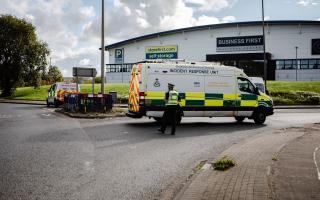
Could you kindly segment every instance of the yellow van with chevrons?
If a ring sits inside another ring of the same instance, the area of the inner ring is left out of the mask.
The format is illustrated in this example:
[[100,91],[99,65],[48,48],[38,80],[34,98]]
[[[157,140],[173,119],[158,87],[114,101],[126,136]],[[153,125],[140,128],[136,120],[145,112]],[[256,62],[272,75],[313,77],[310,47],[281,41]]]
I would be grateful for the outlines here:
[[181,98],[180,105],[182,114],[178,116],[177,122],[180,122],[182,117],[234,117],[236,121],[241,122],[246,118],[253,119],[256,124],[263,124],[268,116],[273,114],[273,101],[269,96],[259,91],[255,85],[250,81],[248,76],[242,71],[235,67],[218,65],[213,63],[205,62],[191,62],[172,60],[148,60],[134,65],[132,69],[130,84],[127,116],[135,118],[140,118],[144,116],[151,117],[158,121],[161,120],[165,106],[165,95],[168,90],[167,85],[170,83],[175,84],[174,89],[179,92]]

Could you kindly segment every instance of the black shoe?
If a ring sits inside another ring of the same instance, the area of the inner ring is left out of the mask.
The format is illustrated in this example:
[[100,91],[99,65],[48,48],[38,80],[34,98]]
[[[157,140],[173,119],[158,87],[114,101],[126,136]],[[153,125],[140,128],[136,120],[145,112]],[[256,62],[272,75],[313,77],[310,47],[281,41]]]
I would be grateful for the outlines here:
[[163,133],[165,132],[166,131],[160,128],[157,130],[162,133]]
[[173,132],[171,132],[171,135],[175,135],[175,133]]

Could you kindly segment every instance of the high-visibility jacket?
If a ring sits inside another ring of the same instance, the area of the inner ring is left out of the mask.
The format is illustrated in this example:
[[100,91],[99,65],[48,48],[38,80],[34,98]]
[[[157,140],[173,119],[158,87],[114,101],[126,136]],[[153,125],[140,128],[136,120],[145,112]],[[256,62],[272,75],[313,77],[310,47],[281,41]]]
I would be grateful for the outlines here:
[[177,91],[171,90],[173,91],[169,91],[168,101],[167,101],[166,105],[178,105],[179,103],[178,104],[178,99],[179,93]]

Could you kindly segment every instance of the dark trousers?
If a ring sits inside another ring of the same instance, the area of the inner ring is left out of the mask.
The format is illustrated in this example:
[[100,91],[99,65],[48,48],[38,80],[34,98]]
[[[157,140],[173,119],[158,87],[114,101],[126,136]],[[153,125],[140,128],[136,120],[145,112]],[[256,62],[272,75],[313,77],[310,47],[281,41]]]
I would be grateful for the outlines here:
[[171,106],[166,106],[163,116],[162,121],[161,129],[164,133],[168,124],[171,124],[171,134],[175,134],[176,128],[176,120],[179,109],[179,106],[174,106],[169,105]]

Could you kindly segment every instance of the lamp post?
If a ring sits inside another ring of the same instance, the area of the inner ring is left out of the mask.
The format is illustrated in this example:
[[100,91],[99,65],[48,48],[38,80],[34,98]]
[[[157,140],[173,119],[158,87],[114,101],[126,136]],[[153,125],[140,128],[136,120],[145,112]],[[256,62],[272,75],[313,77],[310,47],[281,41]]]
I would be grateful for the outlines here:
[[104,71],[105,64],[104,57],[105,53],[104,40],[104,0],[102,0],[102,8],[101,25],[101,93],[104,94],[104,84],[105,80]]
[[295,46],[296,56],[296,81],[298,81],[298,63],[297,56],[298,46]]
[[265,87],[267,87],[267,66],[266,59],[265,44],[265,28],[264,13],[264,0],[262,0],[262,20],[263,36],[263,51],[264,67],[264,77]]

